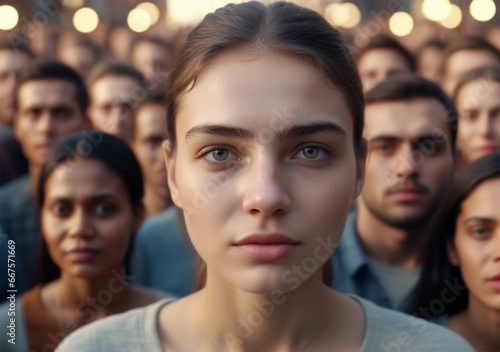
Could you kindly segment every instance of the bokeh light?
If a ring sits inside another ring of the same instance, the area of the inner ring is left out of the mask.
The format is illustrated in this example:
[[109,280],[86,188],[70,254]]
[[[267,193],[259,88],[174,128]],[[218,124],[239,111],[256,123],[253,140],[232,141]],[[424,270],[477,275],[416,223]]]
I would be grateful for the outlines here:
[[155,24],[159,19],[160,15],[160,12],[158,8],[154,3],[150,2],[144,2],[139,4],[135,7],[138,9],[142,9],[148,12],[149,16],[150,14],[151,25]]
[[70,8],[75,8],[73,9],[79,8],[83,6],[85,2],[85,0],[62,0],[63,7],[64,6]]
[[80,32],[85,33],[89,33],[96,29],[99,22],[99,18],[97,12],[91,8],[87,7],[83,7],[76,11],[73,17],[73,23],[75,28]]
[[411,33],[414,27],[414,21],[412,17],[409,13],[402,11],[393,14],[389,21],[389,27],[392,33],[397,36],[402,37],[406,36]]
[[452,3],[450,12],[448,16],[448,17],[441,21],[440,20],[440,24],[444,27],[449,29],[453,29],[459,26],[461,22],[463,17],[462,12],[459,6],[453,4]]
[[13,28],[17,25],[19,18],[19,16],[17,10],[13,7],[9,5],[3,5],[1,6],[0,7],[0,30],[9,30]]
[[131,30],[138,33],[146,31],[152,25],[152,20],[150,14],[145,10],[141,8],[135,8],[129,12],[127,19],[127,23]]
[[359,24],[361,20],[361,13],[359,9],[355,4],[347,2],[348,3],[335,4],[331,4],[325,8],[325,17],[335,26],[340,26],[346,28],[352,28]]
[[449,0],[425,0],[422,4],[422,10],[423,14],[428,20],[435,21],[441,21],[448,17],[451,10],[451,5]]
[[478,21],[483,22],[488,21],[493,18],[496,12],[496,8],[495,3],[491,0],[473,0],[470,6],[470,13],[473,18]]

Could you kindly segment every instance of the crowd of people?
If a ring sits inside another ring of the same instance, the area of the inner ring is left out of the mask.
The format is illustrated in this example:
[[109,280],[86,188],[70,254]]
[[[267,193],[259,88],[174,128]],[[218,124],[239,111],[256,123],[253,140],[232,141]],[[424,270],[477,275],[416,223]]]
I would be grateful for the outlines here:
[[389,35],[377,35],[351,55],[342,34],[317,13],[287,2],[230,4],[205,17],[180,44],[147,34],[135,39],[125,57],[112,56],[83,35],[64,31],[60,36],[55,58],[38,58],[27,45],[0,39],[0,258],[2,262],[0,320],[4,333],[0,345],[2,351],[333,351],[500,351],[500,85],[500,49],[481,37],[463,37],[449,44],[432,37],[415,53]]

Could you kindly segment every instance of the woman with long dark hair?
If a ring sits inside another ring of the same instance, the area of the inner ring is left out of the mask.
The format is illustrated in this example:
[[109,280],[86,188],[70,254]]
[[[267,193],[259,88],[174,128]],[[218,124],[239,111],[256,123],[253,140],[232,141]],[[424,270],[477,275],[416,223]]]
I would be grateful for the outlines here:
[[457,107],[459,117],[458,124],[456,145],[457,155],[457,167],[459,169],[485,155],[491,153],[500,151],[500,67],[481,67],[465,73],[458,83],[453,96],[454,101]]
[[163,297],[156,293],[129,283],[126,276],[127,257],[134,234],[139,228],[145,215],[142,203],[143,185],[140,167],[129,147],[116,137],[97,131],[87,134],[79,133],[68,136],[57,143],[51,150],[42,168],[38,192],[42,235],[38,267],[40,284],[17,298],[15,314],[11,314],[9,302],[2,307],[1,316],[3,327],[5,318],[8,326],[10,317],[15,319],[15,345],[4,338],[0,344],[1,351],[53,351],[62,339],[79,327],[104,317],[149,304]]
[[415,314],[447,327],[466,338],[477,351],[496,351],[500,349],[500,217],[498,209],[500,197],[500,153],[492,153],[477,160],[465,167],[457,176],[445,210],[442,223],[436,232],[428,259],[423,271],[422,277],[417,289],[411,311]]

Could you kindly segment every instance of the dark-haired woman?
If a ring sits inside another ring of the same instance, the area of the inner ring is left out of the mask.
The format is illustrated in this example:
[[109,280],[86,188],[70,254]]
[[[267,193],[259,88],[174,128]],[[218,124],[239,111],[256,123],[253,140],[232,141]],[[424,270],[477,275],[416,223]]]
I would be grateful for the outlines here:
[[140,226],[144,215],[142,202],[143,188],[140,167],[132,152],[124,142],[112,136],[96,131],[93,138],[79,133],[65,138],[56,144],[48,155],[42,169],[38,192],[43,239],[39,267],[41,284],[16,299],[14,311],[8,301],[0,310],[2,326],[11,323],[10,318],[14,319],[14,340],[3,338],[0,345],[2,351],[53,351],[62,339],[77,328],[104,317],[146,305],[162,298],[156,293],[129,283],[125,271],[127,253],[133,236]]
[[443,225],[436,234],[433,246],[434,250],[425,267],[421,281],[418,285],[412,310],[416,314],[447,327],[466,338],[477,351],[500,351],[500,213],[498,209],[500,197],[500,153],[494,153],[483,157],[468,165],[458,174],[445,212]]
[[469,163],[487,154],[500,151],[500,67],[483,67],[470,71],[463,75],[456,88],[453,97],[458,110],[459,120],[456,144],[458,168],[462,168]]
[[[175,302],[162,301],[145,308],[103,320],[77,332],[60,346],[61,351],[173,351],[368,351],[398,348],[408,350],[470,350],[465,341],[445,329],[399,313],[380,308],[365,300],[340,294],[326,284],[323,273],[342,232],[351,201],[360,193],[363,181],[364,155],[362,139],[363,97],[360,78],[339,33],[317,13],[287,2],[276,2],[268,6],[255,2],[230,4],[207,16],[190,35],[171,73],[167,91],[169,140],[165,145],[168,178],[173,201],[184,213],[187,231],[194,246],[205,263],[205,275],[200,276],[198,291]],[[140,329],[123,328],[124,323],[130,327],[144,326]]]

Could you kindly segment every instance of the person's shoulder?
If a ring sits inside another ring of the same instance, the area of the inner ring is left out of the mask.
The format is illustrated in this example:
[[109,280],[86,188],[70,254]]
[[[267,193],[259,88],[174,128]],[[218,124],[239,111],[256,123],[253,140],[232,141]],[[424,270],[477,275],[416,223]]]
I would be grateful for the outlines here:
[[175,206],[171,206],[159,213],[152,216],[144,221],[144,223],[138,233],[141,237],[143,236],[160,235],[163,237],[165,232],[176,231],[176,232],[180,231],[178,223],[178,211]]
[[0,351],[24,351],[28,350],[22,301],[21,296],[15,296],[15,298],[8,296],[6,300],[0,304],[0,325],[5,328],[6,335],[4,337],[0,342]]
[[29,181],[30,179],[29,174],[25,174],[14,179],[6,183],[0,187],[0,202],[3,198],[4,201],[10,202],[14,199],[6,197],[13,196],[18,197],[22,195],[31,195],[29,185]]
[[356,296],[352,296],[362,305],[366,316],[366,334],[362,351],[394,351],[392,350],[405,351],[473,351],[473,349],[462,337],[447,329],[417,317],[392,310],[380,307],[371,302]]
[[438,316],[433,320],[433,324],[434,323],[443,327],[449,328],[448,327],[448,318],[451,316],[448,314],[443,314]]
[[160,300],[167,299],[177,299],[176,295],[171,293],[144,286],[139,284],[132,284],[128,287],[132,290],[133,298],[134,302],[137,302],[137,307],[141,307],[143,306],[150,305]]
[[88,352],[103,351],[118,351],[122,352],[133,351],[161,351],[161,346],[156,327],[158,313],[162,306],[172,301],[170,297],[141,308],[137,308],[123,313],[104,318],[83,327],[68,336],[57,348],[57,352],[72,351]]

